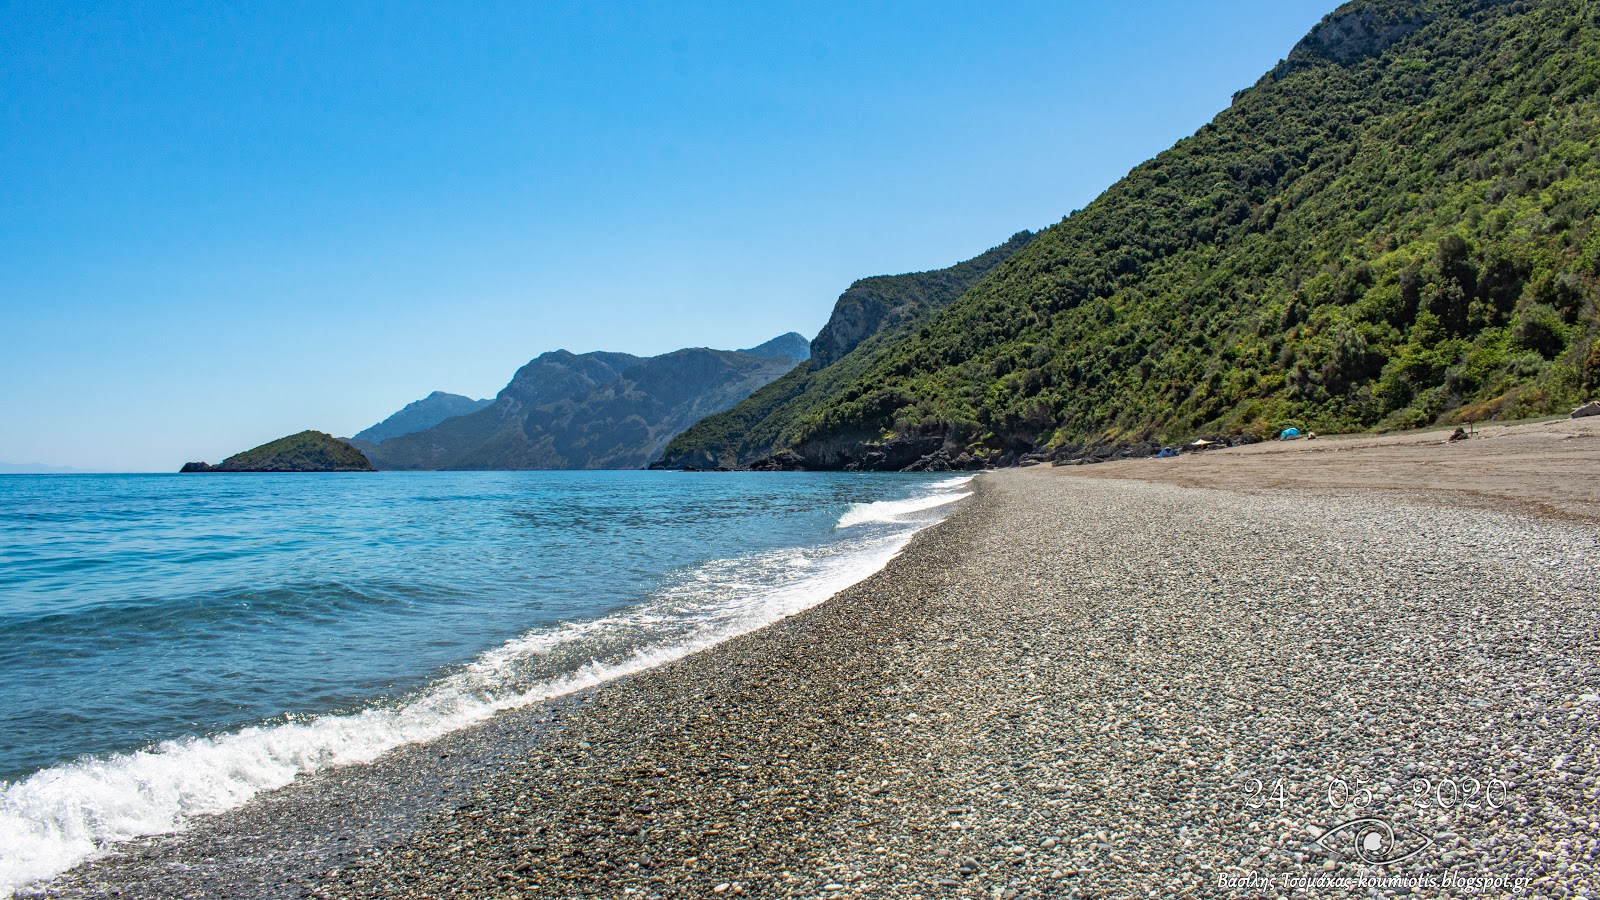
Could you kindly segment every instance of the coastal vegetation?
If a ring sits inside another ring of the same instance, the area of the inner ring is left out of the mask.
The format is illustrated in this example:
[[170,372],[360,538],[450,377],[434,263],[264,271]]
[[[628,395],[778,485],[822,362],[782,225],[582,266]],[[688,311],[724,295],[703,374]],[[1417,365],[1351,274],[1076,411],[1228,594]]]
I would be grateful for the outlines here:
[[809,359],[728,410],[701,420],[672,440],[655,466],[735,467],[766,456],[798,440],[796,426],[845,385],[864,374],[880,355],[908,336],[1033,240],[1035,234],[1023,230],[995,248],[948,268],[926,272],[864,278],[851,285],[837,300],[829,321],[809,346]]
[[360,450],[323,432],[309,430],[281,438],[229,457],[215,467],[201,462],[186,463],[181,472],[254,473],[285,472],[335,472],[374,471],[373,465]]
[[1288,424],[1320,431],[1391,429],[1556,413],[1600,390],[1600,229],[1600,9],[1577,0],[1489,3],[1458,0],[1364,0],[1340,7],[1208,125],[1130,173],[1089,205],[1046,230],[961,297],[902,336],[866,345],[835,378],[796,373],[673,443],[668,459],[746,445],[789,451],[808,467],[870,463],[871,450],[899,441],[933,439],[980,462],[1031,451],[1048,453],[1095,442],[1171,441],[1214,432],[1268,434]]

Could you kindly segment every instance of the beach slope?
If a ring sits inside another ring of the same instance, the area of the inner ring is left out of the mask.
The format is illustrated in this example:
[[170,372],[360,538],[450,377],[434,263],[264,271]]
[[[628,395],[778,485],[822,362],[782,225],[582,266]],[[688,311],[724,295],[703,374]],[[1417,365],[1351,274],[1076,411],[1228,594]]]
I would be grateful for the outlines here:
[[[1039,467],[981,474],[975,495],[877,575],[797,617],[551,707],[508,713],[486,727],[493,755],[411,750],[452,793],[394,830],[350,830],[337,857],[284,848],[298,811],[348,807],[416,766],[346,770],[252,805],[259,822],[247,853],[218,852],[237,815],[73,872],[58,893],[318,897],[816,897],[1249,896],[1322,877],[1316,896],[1369,896],[1358,875],[1407,878],[1421,896],[1466,894],[1462,879],[1497,879],[1488,894],[1593,895],[1600,823],[1596,808],[1600,714],[1600,529],[1584,518],[1527,515],[1565,502],[1529,482],[1516,503],[1439,504],[1423,484],[1406,493],[1362,489],[1368,476],[1219,489]],[[1341,825],[1366,818],[1387,822],[1405,862],[1364,867]],[[1543,453],[1587,438],[1529,438],[1528,452]],[[1328,465],[1391,466],[1353,449]],[[1224,466],[1222,454],[1193,465]]]

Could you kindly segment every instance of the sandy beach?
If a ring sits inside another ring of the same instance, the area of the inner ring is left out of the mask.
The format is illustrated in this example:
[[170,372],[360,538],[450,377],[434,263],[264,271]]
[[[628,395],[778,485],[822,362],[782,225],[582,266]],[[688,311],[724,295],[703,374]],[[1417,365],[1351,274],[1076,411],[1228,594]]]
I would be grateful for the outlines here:
[[[645,673],[299,783],[177,835],[147,840],[68,874],[49,893],[61,897],[764,897],[1503,896],[1594,897],[1600,848],[1600,420],[1490,427],[1455,445],[1438,433],[1332,439],[1228,450],[1180,459],[982,473],[970,498],[875,576],[800,615]],[[1363,864],[1344,825],[1363,819],[1386,822],[1394,843],[1371,851],[1396,863]]]

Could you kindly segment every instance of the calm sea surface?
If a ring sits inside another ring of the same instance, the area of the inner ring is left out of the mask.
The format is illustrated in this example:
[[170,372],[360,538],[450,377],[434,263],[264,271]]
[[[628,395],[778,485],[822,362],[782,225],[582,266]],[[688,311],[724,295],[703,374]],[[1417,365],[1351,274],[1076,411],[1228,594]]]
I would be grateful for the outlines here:
[[234,807],[256,793],[327,765],[365,760],[399,744],[429,739],[494,713],[666,661],[805,608],[880,568],[915,531],[945,515],[966,479],[940,476],[779,473],[558,472],[196,476],[0,476],[0,897],[129,837],[181,827],[186,818]]

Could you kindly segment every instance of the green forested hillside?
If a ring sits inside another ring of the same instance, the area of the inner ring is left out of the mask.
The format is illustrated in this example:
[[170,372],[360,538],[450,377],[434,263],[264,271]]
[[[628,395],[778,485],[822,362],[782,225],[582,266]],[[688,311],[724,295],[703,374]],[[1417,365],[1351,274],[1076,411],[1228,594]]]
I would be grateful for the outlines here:
[[1271,431],[1288,424],[1330,431],[1513,417],[1558,411],[1595,392],[1600,373],[1596,296],[1600,269],[1600,144],[1600,5],[1574,0],[1498,3],[1451,0],[1372,0],[1341,6],[1270,72],[1200,131],[1133,171],[1090,205],[1054,226],[906,339],[880,349],[853,374],[778,428],[810,466],[846,465],[893,438],[933,437],[992,461],[1004,452],[1103,440],[1172,439],[1208,432]]
[[811,358],[726,411],[704,418],[670,442],[656,466],[740,466],[794,443],[800,435],[796,430],[812,411],[865,372],[875,359],[955,300],[1034,239],[1032,232],[1020,231],[1005,242],[973,258],[941,270],[864,278],[851,285],[837,300],[830,319],[811,344]]

